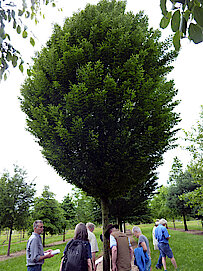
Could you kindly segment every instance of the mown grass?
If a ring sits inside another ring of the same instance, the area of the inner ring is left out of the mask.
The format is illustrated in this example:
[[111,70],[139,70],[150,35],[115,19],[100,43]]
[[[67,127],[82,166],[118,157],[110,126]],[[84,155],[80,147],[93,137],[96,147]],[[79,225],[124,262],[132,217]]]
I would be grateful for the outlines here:
[[[13,240],[11,243],[10,253],[14,253],[19,251],[27,249],[26,248],[27,240],[24,240],[24,241],[17,243],[16,244]],[[54,236],[48,235],[45,240],[45,245],[48,245],[54,242],[61,241],[63,240],[63,236],[61,235],[52,235]],[[8,245],[0,245],[0,255],[7,255]],[[66,240],[72,238],[74,234],[74,230],[68,230],[66,234]],[[14,240],[16,240],[15,237]],[[28,236],[27,238],[29,238]]]
[[[187,224],[188,230],[203,230],[202,227],[201,221],[199,220],[196,220],[192,221],[187,221]],[[175,227],[180,229],[184,229],[184,224],[182,220],[178,221],[175,222]],[[169,227],[174,228],[174,226],[173,222],[169,221],[168,224]]]
[[[169,234],[172,236],[169,242],[172,249],[180,271],[202,271],[203,261],[203,256],[202,258],[203,250],[203,235],[195,235],[177,231],[169,230]],[[25,255],[19,257],[6,260],[0,263],[0,271],[26,271],[26,260]],[[65,247],[66,243],[52,247],[53,250],[59,248],[62,252],[50,259],[45,260],[43,267],[43,271],[58,271],[60,265],[62,253]],[[143,234],[146,235],[149,240],[151,252],[152,260],[152,271],[156,271],[155,266],[159,256],[159,251],[154,251],[152,241],[152,232],[153,224],[146,224],[144,225],[139,225],[142,230]],[[94,232],[98,241],[100,252],[102,248],[102,243],[99,237],[102,231],[101,228],[96,228]],[[173,271],[174,269],[169,259],[167,259],[167,271]],[[189,229],[195,229],[195,223],[191,223]],[[132,229],[132,225],[128,225],[126,229]],[[72,238],[73,236],[73,231],[71,236],[69,237]]]

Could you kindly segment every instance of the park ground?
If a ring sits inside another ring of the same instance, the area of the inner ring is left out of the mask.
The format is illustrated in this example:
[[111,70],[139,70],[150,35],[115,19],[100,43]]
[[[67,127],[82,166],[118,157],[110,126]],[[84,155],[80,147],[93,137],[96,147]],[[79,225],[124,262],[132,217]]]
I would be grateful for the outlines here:
[[[196,221],[188,224],[189,228],[189,232],[185,232],[181,223],[177,224],[176,230],[171,229],[173,223],[171,223],[169,231],[171,236],[170,245],[173,251],[180,270],[189,271],[202,271],[203,261],[202,255],[203,247],[203,233],[200,222],[198,226]],[[18,271],[26,271],[25,260],[25,249],[21,249],[20,251],[12,252],[11,257],[8,257],[4,255],[0,255],[0,271],[9,271],[13,270]],[[153,249],[151,232],[152,230],[153,224],[140,225],[140,226],[144,235],[148,237],[150,243],[150,247],[152,255],[152,271],[155,271],[155,265],[158,258],[158,251],[154,251]],[[73,235],[72,229],[67,236],[65,244],[61,239],[56,241],[56,237],[47,239],[47,246],[53,249],[59,248],[62,252],[66,243]],[[43,271],[55,271],[59,270],[59,265],[61,258],[60,254],[46,261],[43,267]],[[99,236],[102,231],[101,226],[95,229],[96,236],[99,243],[100,253],[96,256],[99,257],[102,255],[101,248],[102,250],[102,244],[99,239]],[[131,239],[133,247],[136,247],[136,239],[130,234],[130,230],[132,227],[132,225],[127,225],[127,233]],[[167,260],[167,270],[170,271],[174,270],[169,260]],[[98,271],[102,271],[102,264],[99,264],[97,270]],[[26,241],[21,243],[21,247],[26,246]],[[15,244],[12,244],[13,250],[18,243],[19,242],[15,242]],[[2,254],[2,245],[0,248],[0,254]],[[135,267],[133,267],[132,271],[136,271]],[[59,235],[58,238],[63,239]]]

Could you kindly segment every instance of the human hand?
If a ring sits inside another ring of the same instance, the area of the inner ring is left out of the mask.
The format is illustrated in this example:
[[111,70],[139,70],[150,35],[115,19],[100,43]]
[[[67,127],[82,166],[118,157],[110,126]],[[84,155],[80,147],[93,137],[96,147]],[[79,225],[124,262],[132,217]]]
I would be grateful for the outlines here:
[[54,251],[52,249],[48,249],[48,250],[43,253],[48,253]]
[[54,256],[52,253],[52,250],[50,250],[52,249],[48,250],[44,253],[45,257],[46,258],[50,258]]

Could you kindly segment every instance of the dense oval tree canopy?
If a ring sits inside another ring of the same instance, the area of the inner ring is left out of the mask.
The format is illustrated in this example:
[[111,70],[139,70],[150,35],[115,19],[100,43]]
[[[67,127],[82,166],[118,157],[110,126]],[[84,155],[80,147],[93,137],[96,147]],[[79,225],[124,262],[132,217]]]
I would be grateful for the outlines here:
[[167,81],[165,76],[172,70],[171,63],[176,56],[176,52],[170,50],[171,41],[160,42],[160,32],[148,28],[148,18],[141,13],[135,15],[131,12],[125,13],[126,2],[120,1],[110,1],[104,0],[95,5],[87,5],[85,9],[75,14],[65,21],[63,28],[56,25],[53,34],[47,44],[34,60],[34,64],[30,74],[21,89],[21,106],[27,117],[28,130],[35,136],[47,160],[64,179],[82,189],[90,195],[101,198],[102,202],[107,202],[109,198],[119,196],[137,183],[146,181],[152,173],[162,162],[162,155],[172,144],[176,130],[173,128],[178,121],[178,115],[173,111],[178,102],[174,100],[176,93],[173,81]]

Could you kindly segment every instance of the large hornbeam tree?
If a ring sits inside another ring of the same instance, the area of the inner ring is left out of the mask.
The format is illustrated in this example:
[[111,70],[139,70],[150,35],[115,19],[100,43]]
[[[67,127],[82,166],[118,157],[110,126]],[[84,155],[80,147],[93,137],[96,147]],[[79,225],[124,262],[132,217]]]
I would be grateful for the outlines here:
[[[42,153],[52,167],[68,182],[77,186],[90,195],[101,199],[104,231],[108,223],[109,205],[109,199],[117,197],[121,195],[137,183],[143,182],[150,178],[151,174],[162,162],[162,154],[174,144],[176,129],[174,128],[180,118],[173,110],[178,103],[174,98],[177,93],[173,81],[167,81],[166,76],[172,69],[171,63],[178,54],[170,49],[171,41],[160,41],[160,31],[148,28],[148,18],[141,13],[135,15],[131,12],[125,12],[126,1],[112,1],[104,0],[95,5],[87,5],[85,9],[66,19],[63,27],[55,25],[54,32],[44,48],[38,54],[34,59],[34,63],[30,75],[24,83],[21,90],[21,109],[26,113],[28,130],[35,136],[36,140],[42,149]],[[109,260],[107,250],[107,240],[104,244],[105,255],[104,260],[104,270],[109,271]]]

